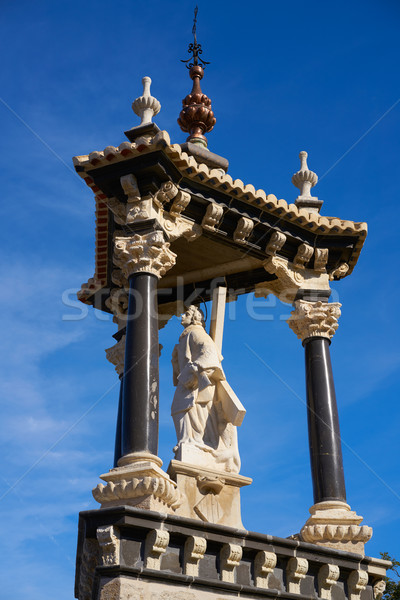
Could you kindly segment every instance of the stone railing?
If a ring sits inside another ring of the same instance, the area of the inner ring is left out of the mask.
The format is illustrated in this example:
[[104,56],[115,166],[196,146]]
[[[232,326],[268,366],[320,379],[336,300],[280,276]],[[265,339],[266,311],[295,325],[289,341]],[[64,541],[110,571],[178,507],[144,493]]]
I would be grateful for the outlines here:
[[80,600],[103,600],[110,598],[150,597],[155,600],[164,597],[167,592],[180,599],[185,592],[190,600],[202,599],[207,591],[209,598],[223,600],[228,597],[253,598],[257,596],[268,598],[284,598],[338,600],[380,600],[384,587],[383,580],[389,562],[289,539],[275,537],[128,507],[117,507],[80,513],[75,595]]

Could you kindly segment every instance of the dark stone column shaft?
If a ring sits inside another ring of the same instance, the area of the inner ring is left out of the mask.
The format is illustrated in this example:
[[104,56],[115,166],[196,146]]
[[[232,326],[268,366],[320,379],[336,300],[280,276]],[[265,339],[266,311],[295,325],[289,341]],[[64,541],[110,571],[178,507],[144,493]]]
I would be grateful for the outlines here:
[[114,458],[114,468],[118,466],[118,461],[122,454],[121,440],[122,418],[122,411],[123,389],[123,376],[121,376],[120,381],[120,387],[118,407],[117,420],[115,441]]
[[326,337],[311,337],[304,340],[306,371],[307,405],[309,435],[310,455],[314,495],[314,503],[331,500],[346,501],[346,495],[340,434],[337,406],[329,348],[330,342]]
[[157,455],[158,447],[158,410],[159,364],[158,326],[156,297],[157,285],[157,278],[154,274],[140,272],[130,276],[129,280],[130,288],[127,320],[125,358],[123,381],[122,410],[122,426],[121,437],[122,455],[145,452]]

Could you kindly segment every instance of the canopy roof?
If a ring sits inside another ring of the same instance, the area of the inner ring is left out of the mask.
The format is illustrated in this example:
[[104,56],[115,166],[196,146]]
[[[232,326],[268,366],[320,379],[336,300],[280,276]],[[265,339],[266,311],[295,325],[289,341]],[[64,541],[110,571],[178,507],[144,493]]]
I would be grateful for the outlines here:
[[[367,233],[367,225],[337,218],[322,216],[285,201],[230,176],[221,169],[209,167],[183,150],[179,144],[171,144],[167,131],[160,131],[153,137],[146,136],[82,156],[74,157],[73,162],[76,170],[95,194],[96,206],[96,267],[93,279],[84,285],[79,296],[81,300],[107,311],[104,300],[115,285],[111,277],[113,269],[113,235],[128,235],[134,228],[116,217],[115,205],[124,206],[130,199],[120,180],[126,176],[134,176],[137,182],[139,199],[154,202],[163,183],[172,182],[187,199],[176,214],[173,200],[168,200],[162,205],[158,201],[158,216],[166,215],[170,222],[180,219],[197,227],[196,234],[184,237],[171,236],[171,248],[177,255],[176,265],[159,281],[159,288],[173,287],[176,291],[169,294],[160,294],[160,303],[176,300],[177,286],[186,287],[186,293],[201,284],[205,288],[210,280],[216,277],[224,278],[226,284],[238,293],[253,291],[261,282],[273,280],[277,277],[264,269],[264,263],[270,254],[281,257],[291,264],[321,273],[320,256],[324,254],[322,269],[333,279],[339,279],[351,273],[357,261]],[[284,244],[273,245],[277,235]],[[207,297],[207,290],[203,290],[202,297]],[[183,276],[177,284],[176,276]]]

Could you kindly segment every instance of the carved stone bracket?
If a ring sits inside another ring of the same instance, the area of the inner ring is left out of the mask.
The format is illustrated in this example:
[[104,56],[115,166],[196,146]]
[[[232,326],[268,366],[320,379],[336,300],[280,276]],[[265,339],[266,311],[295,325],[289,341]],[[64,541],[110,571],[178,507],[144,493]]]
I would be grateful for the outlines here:
[[151,273],[160,278],[175,264],[176,254],[169,250],[170,243],[164,241],[164,236],[162,231],[155,231],[142,235],[136,234],[132,236],[116,236],[114,242],[114,264],[121,269],[123,273],[127,278],[134,273],[143,272]]
[[276,566],[277,560],[277,556],[274,552],[260,551],[255,557],[254,565],[254,569],[255,585],[260,588],[267,589],[269,588],[268,582],[270,574],[271,574]]
[[112,526],[106,526],[104,527],[98,527],[96,533],[97,538],[101,549],[103,565],[118,565],[120,560],[120,543],[119,532]]
[[309,262],[315,250],[310,246],[304,243],[299,246],[299,247],[294,259],[294,264],[296,267],[304,269],[306,264]]
[[190,194],[181,190],[179,190],[172,203],[170,211],[170,215],[176,217],[180,215],[183,210],[189,205],[191,198]]
[[358,570],[354,570],[350,572],[347,582],[348,588],[348,596],[349,600],[360,600],[361,592],[366,589],[368,581],[368,571]]
[[234,232],[233,237],[235,242],[245,243],[248,238],[253,230],[254,226],[254,222],[250,219],[245,217],[241,217],[238,222],[237,226]]
[[123,335],[119,341],[113,346],[105,350],[107,359],[113,364],[118,375],[119,376],[123,375],[124,369],[125,347],[126,335]]
[[167,181],[162,183],[160,188],[154,197],[154,202],[158,207],[163,208],[164,205],[177,196],[179,190],[177,186],[171,181]]
[[314,260],[314,270],[317,272],[321,273],[325,273],[326,271],[326,266],[329,256],[329,251],[326,247],[326,249],[320,248],[316,248],[314,252],[315,255]]
[[301,580],[305,578],[309,567],[307,559],[301,558],[291,557],[287,564],[287,568],[286,572],[287,576],[287,591],[290,593],[300,594],[300,588]]
[[297,300],[294,305],[295,309],[287,321],[290,327],[302,342],[307,338],[316,336],[325,337],[331,340],[338,327],[338,320],[341,313],[340,309],[341,303],[328,303],[319,301],[315,302],[309,302],[301,300]]
[[233,583],[235,582],[235,568],[239,566],[243,551],[242,547],[238,545],[227,543],[229,544],[224,544],[220,552],[221,577],[222,581]]
[[203,218],[202,223],[202,227],[209,231],[215,231],[216,227],[218,227],[220,221],[221,221],[223,214],[223,207],[213,202],[207,206],[206,212]]
[[[278,279],[255,285],[255,296],[266,296],[271,293],[275,294],[279,298],[284,302],[293,302],[299,290],[308,290],[330,292],[329,279],[327,273],[317,273],[313,270],[294,265],[284,258],[273,254],[264,261],[263,266],[268,273],[276,275]],[[279,250],[278,245],[282,242],[282,238],[278,239],[273,244],[273,235],[267,248],[268,252],[275,252]]]
[[319,597],[324,600],[331,600],[332,592],[332,586],[338,581],[340,573],[339,566],[330,564],[325,564],[319,569],[318,576],[318,581]]
[[196,536],[189,536],[185,543],[184,552],[184,574],[195,577],[199,576],[199,564],[200,560],[204,558],[207,546],[207,542],[205,538]]
[[164,554],[168,545],[170,536],[168,531],[159,529],[153,529],[147,535],[145,545],[145,557],[144,564],[146,568],[160,570],[162,553]]
[[278,231],[274,231],[271,236],[271,237],[266,246],[265,250],[266,254],[270,255],[274,255],[282,248],[286,241],[286,235]]

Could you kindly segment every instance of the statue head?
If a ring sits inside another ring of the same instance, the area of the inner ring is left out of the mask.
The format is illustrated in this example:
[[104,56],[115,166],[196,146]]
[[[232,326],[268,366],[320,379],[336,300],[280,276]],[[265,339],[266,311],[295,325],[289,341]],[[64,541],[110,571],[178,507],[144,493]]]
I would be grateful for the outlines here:
[[182,317],[181,322],[184,327],[188,327],[190,325],[200,325],[203,327],[205,327],[204,313],[197,306],[192,305],[187,308],[186,313],[183,313]]

